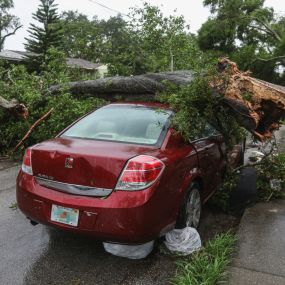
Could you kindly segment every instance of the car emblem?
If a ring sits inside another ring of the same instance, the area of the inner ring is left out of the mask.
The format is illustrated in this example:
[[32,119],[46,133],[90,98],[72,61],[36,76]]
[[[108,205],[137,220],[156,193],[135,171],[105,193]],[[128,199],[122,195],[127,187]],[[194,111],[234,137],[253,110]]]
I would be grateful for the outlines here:
[[74,159],[72,158],[66,158],[65,161],[65,168],[73,168],[73,163]]

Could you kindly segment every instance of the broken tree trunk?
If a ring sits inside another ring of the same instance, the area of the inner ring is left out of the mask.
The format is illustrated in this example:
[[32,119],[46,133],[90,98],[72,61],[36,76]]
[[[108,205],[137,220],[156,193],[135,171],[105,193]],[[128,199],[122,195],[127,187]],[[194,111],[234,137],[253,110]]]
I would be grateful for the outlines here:
[[225,103],[229,105],[236,117],[240,125],[253,133],[260,141],[271,137],[274,130],[278,129],[280,120],[285,118],[285,87],[276,85],[251,77],[249,72],[243,72],[239,71],[235,63],[225,58],[221,58],[218,65],[220,73],[226,73],[227,79],[227,85],[222,87],[218,86],[214,83],[210,83],[211,87],[219,91],[223,94]]
[[17,100],[13,99],[10,101],[7,100],[0,96],[0,107],[1,107],[7,110],[13,114],[14,115],[18,116],[22,116],[23,118],[27,118],[28,116],[28,110],[25,105],[18,102]]
[[148,97],[153,99],[155,94],[165,90],[167,85],[166,82],[167,82],[176,86],[184,86],[190,84],[194,77],[193,72],[188,70],[186,71],[180,71],[156,73],[150,73],[142,75],[132,76],[126,77],[120,76],[96,79],[97,80],[92,80],[73,82],[66,83],[66,86],[62,85],[56,85],[50,87],[47,94],[58,94],[65,86],[73,95],[94,96],[108,100],[116,100],[116,96],[132,99],[133,97],[142,96],[143,98]]
[[[240,72],[234,63],[223,57],[218,64],[218,69],[220,73],[225,75],[226,80],[222,80],[224,84],[220,81],[209,77],[209,86],[223,96],[225,104],[230,107],[230,111],[237,119],[240,125],[250,131],[260,140],[264,139],[271,136],[273,131],[278,128],[279,120],[285,117],[285,87],[274,85],[251,77],[248,72]],[[155,94],[166,90],[170,83],[176,86],[181,87],[189,84],[193,81],[195,74],[191,71],[173,71],[175,72],[152,73],[142,75],[126,77],[112,77],[94,80],[75,82],[69,82],[65,86],[59,85],[49,87],[48,94],[55,95],[63,88],[67,88],[72,94],[84,96],[95,96],[99,98],[103,98],[110,101],[118,99],[133,100],[141,98],[144,100],[155,100]]]

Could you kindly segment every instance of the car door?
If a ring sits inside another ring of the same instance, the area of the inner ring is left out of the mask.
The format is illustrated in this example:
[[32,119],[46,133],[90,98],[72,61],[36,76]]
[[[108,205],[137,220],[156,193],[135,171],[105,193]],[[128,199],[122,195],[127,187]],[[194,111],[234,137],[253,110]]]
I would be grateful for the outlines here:
[[191,140],[191,143],[194,147],[197,153],[198,158],[199,166],[202,172],[203,178],[203,189],[202,198],[203,200],[207,199],[220,183],[221,181],[223,169],[225,165],[224,152],[225,154],[225,146],[223,138],[221,134],[210,125],[208,123],[201,135],[202,137],[197,139]]

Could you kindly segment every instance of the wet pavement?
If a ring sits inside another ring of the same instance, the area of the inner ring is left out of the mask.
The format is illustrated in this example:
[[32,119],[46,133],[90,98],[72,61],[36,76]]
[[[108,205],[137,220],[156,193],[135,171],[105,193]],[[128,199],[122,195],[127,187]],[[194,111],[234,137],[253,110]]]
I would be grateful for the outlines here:
[[174,257],[160,254],[158,249],[155,249],[153,253],[147,258],[143,260],[130,260],[113,256],[105,252],[101,243],[91,238],[83,236],[75,235],[40,225],[32,226],[29,222],[15,206],[15,181],[19,166],[0,170],[0,279],[0,285],[35,284],[111,284],[166,284],[168,279],[174,274],[175,268]]
[[[0,163],[3,167],[0,171],[0,285],[36,284],[69,285],[93,284],[100,285],[106,284],[141,285],[165,285],[176,272],[176,257],[160,253],[158,245],[148,258],[141,260],[130,260],[113,256],[105,252],[102,243],[88,237],[76,235],[41,225],[33,226],[16,207],[15,188],[15,181],[19,166],[6,162],[5,167]],[[205,208],[200,230],[203,240],[208,239],[219,233],[236,225],[238,219],[213,210]]]
[[238,242],[237,254],[234,260],[230,273],[230,285],[278,285],[285,284],[285,230],[284,226],[285,222],[285,201],[283,200],[266,203],[258,203],[251,208],[247,209],[241,221],[238,233],[239,244]]

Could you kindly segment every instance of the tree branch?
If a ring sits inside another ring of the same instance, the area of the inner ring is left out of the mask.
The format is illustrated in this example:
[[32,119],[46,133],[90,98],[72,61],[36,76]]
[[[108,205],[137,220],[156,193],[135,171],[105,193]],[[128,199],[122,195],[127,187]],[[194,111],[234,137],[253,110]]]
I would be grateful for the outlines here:
[[280,42],[281,40],[281,38],[279,34],[273,29],[272,28],[268,22],[264,21],[259,18],[255,17],[252,17],[252,19],[261,24],[265,27],[269,34],[270,33],[272,36],[276,37],[274,38]]
[[8,37],[15,34],[17,31],[18,30],[24,26],[22,25],[17,26],[12,32],[11,32],[5,35],[1,38],[1,46],[2,46],[7,37]]
[[54,109],[55,108],[52,108],[40,118],[32,125],[28,131],[21,140],[15,147],[12,152],[14,153],[23,143],[28,137],[34,128],[42,122],[45,118],[49,116]]
[[281,60],[283,61],[285,59],[285,55],[283,56],[279,56],[266,59],[262,58],[257,58],[253,61],[251,62],[253,63],[257,61],[260,61],[267,62]]

